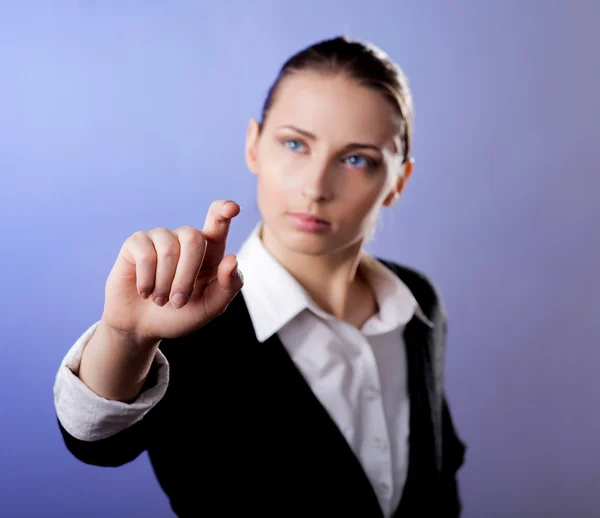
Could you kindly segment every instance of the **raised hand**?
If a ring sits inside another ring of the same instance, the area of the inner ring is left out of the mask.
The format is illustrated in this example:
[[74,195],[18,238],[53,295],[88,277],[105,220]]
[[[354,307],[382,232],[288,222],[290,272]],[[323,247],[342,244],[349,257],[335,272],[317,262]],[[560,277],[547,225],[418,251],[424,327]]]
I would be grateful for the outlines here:
[[134,341],[151,343],[164,338],[174,338],[186,335],[202,326],[223,312],[242,287],[243,279],[237,268],[237,258],[233,255],[224,256],[231,219],[239,214],[240,208],[236,203],[227,201],[216,201],[211,206],[207,214],[204,227],[201,231],[190,227],[183,227],[173,230],[159,228],[149,231],[139,231],[128,238],[123,245],[106,283],[104,311],[102,317],[104,326],[129,336]]

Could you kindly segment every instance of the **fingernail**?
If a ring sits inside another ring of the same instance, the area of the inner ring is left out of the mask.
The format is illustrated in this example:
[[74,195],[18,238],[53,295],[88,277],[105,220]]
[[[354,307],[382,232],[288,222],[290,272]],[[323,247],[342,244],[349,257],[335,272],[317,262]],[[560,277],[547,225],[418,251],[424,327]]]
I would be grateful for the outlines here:
[[142,298],[146,299],[151,295],[146,291],[145,291],[140,294],[140,295]]
[[232,273],[231,276],[233,278],[238,278],[243,284],[244,279],[241,270],[238,269],[240,268],[236,268]]
[[186,304],[188,300],[188,298],[187,294],[183,293],[177,293],[172,296],[171,300],[171,304],[176,307],[180,307]]
[[163,296],[159,296],[154,299],[155,304],[156,304],[161,307],[165,305],[166,304],[168,300],[167,298]]

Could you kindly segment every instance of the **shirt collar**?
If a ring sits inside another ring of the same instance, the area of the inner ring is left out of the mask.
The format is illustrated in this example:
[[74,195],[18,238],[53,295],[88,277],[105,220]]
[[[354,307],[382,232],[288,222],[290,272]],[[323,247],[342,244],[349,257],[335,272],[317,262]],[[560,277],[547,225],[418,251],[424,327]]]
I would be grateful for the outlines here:
[[[299,282],[291,275],[263,245],[260,236],[261,223],[257,223],[237,255],[240,268],[244,275],[244,284],[242,291],[258,341],[263,342],[276,333],[303,311],[308,310],[325,319],[335,318],[319,308]],[[374,292],[380,311],[366,322],[362,330],[367,335],[384,333],[405,325],[415,315],[430,325],[410,290],[396,275],[374,258],[367,258],[363,263],[363,271]]]
[[300,284],[275,258],[263,245],[260,236],[261,222],[255,227],[241,248],[237,256],[240,269],[244,276],[244,285],[242,289],[242,294],[246,302],[258,341],[263,342],[283,327],[311,304],[310,297]]

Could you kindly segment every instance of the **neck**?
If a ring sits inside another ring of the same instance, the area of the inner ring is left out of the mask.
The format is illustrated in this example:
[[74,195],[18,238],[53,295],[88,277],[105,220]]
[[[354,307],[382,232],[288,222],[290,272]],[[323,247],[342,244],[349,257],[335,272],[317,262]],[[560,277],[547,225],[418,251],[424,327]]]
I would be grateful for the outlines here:
[[373,312],[368,310],[374,303],[374,297],[369,286],[362,274],[360,266],[364,256],[363,245],[362,241],[336,253],[324,255],[311,255],[298,253],[280,246],[270,233],[263,228],[261,232],[261,238],[265,247],[304,288],[319,307],[340,319],[349,321],[359,327],[364,319],[363,313],[367,310],[370,316]]

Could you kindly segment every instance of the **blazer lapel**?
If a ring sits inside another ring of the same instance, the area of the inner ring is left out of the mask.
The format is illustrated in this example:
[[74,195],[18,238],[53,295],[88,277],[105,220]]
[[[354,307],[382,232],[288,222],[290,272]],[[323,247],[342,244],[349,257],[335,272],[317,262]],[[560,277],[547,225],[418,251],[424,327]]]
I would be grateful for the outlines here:
[[[277,389],[287,394],[288,403],[295,408],[294,413],[303,418],[310,416],[312,422],[311,427],[321,431],[322,435],[314,438],[316,444],[323,444],[333,440],[333,450],[340,453],[336,458],[343,466],[343,477],[354,482],[355,486],[361,488],[361,493],[367,500],[371,509],[381,511],[376,494],[358,458],[331,416],[314,393],[277,335],[276,333],[260,346],[269,359],[267,361],[277,373]],[[357,496],[348,494],[346,498],[351,499]],[[324,449],[322,461],[327,454]]]
[[438,377],[437,361],[436,330],[418,318],[413,318],[406,327],[404,335],[408,368],[408,384],[411,403],[411,432],[428,438],[428,443],[422,444],[433,457],[433,461],[436,469],[441,470],[441,388]]
[[426,509],[434,489],[437,476],[441,468],[441,417],[437,410],[437,398],[438,386],[436,374],[436,363],[434,355],[436,330],[415,315],[405,328],[404,335],[407,362],[408,386],[410,405],[409,468],[404,493],[396,515],[403,516],[407,513]]

